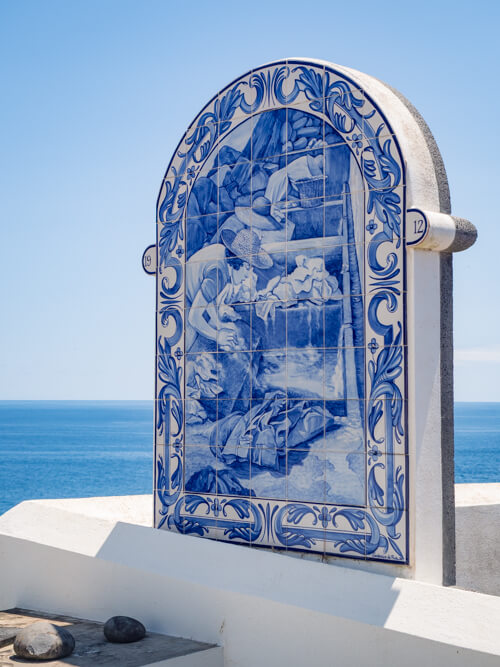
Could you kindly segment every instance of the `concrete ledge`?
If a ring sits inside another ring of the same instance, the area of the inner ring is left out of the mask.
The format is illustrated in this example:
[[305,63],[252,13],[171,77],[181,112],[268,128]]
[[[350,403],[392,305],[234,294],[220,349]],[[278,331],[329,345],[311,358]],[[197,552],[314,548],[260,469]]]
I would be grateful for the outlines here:
[[17,537],[38,543],[92,556],[96,555],[117,522],[152,527],[153,506],[152,495],[138,495],[136,496],[121,496],[67,499],[49,499],[25,501],[17,505],[0,517],[0,534]]
[[[141,618],[150,630],[224,646],[226,663],[240,667],[253,667],[258,664],[331,666],[333,655],[337,664],[358,666],[368,660],[372,665],[419,667],[423,664],[472,666],[498,665],[500,653],[500,598],[307,561],[254,549],[174,534],[128,523],[100,519],[101,542],[98,546],[97,531],[92,532],[92,549],[85,549],[85,530],[93,521],[74,500],[73,512],[54,501],[41,504],[31,500],[18,506],[0,518],[0,556],[3,564],[0,606],[39,608],[103,621],[117,612]],[[31,518],[36,509],[36,522]]]

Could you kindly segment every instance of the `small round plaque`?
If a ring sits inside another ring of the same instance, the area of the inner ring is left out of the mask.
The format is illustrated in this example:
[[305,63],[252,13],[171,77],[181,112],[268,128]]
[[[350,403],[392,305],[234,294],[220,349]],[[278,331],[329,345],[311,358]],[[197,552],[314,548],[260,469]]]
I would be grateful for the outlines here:
[[157,263],[156,258],[156,245],[152,245],[147,247],[143,254],[142,259],[142,265],[145,272],[149,274],[156,274]]
[[421,243],[428,233],[429,225],[428,221],[424,213],[418,209],[410,209],[407,211],[406,226],[406,242],[407,246],[413,246]]

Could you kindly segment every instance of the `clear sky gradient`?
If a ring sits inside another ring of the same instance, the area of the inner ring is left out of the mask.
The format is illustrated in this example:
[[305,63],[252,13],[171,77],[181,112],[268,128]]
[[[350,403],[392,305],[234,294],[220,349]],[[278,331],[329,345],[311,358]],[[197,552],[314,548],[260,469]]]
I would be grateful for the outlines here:
[[153,399],[154,353],[154,279],[143,273],[140,262],[144,248],[155,241],[155,205],[160,183],[175,146],[193,117],[218,90],[247,70],[271,60],[296,56],[321,58],[367,72],[398,88],[421,112],[435,135],[447,168],[454,214],[473,220],[479,230],[479,241],[471,250],[455,256],[455,296],[456,400],[500,401],[500,301],[494,276],[500,263],[498,207],[500,142],[497,118],[500,96],[498,83],[500,2],[475,1],[365,2],[255,0],[251,2],[140,0],[0,0],[0,73],[2,101],[0,105],[0,271],[0,399]]

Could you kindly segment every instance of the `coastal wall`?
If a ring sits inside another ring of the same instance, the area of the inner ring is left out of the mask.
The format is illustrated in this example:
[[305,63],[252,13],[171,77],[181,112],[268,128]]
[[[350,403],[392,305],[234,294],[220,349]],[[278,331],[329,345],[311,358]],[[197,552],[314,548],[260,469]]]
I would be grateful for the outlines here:
[[113,614],[128,614],[141,618],[149,629],[224,645],[226,666],[252,667],[256,664],[332,665],[332,655],[339,664],[356,666],[368,660],[372,665],[461,665],[469,667],[499,664],[500,650],[500,597],[412,581],[279,555],[274,553],[155,530],[148,527],[151,515],[151,496],[134,497],[24,502],[0,517],[1,608],[20,606],[103,620]]

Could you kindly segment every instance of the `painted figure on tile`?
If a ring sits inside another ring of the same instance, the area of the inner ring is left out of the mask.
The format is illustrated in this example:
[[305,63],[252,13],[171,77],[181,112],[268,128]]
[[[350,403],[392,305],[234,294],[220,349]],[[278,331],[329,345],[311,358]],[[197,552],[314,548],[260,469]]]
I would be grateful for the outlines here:
[[[321,206],[329,163],[324,148],[341,140],[332,128],[323,128],[323,123],[313,115],[297,110],[276,110],[258,115],[255,124],[245,121],[230,133],[216,152],[209,158],[193,186],[187,204],[187,259],[207,244],[221,243],[220,236],[222,229],[230,229],[236,233],[244,228],[251,228],[259,233],[262,243],[283,242],[292,238],[321,236],[323,232],[323,213],[319,211],[298,211],[297,222],[286,216],[288,206],[309,209]],[[338,191],[338,181],[348,176],[345,164],[340,170],[338,166],[334,175],[330,168],[330,191]],[[340,150],[337,155],[337,163],[342,154]]]
[[290,161],[288,165],[271,174],[264,194],[271,207],[270,212],[272,217],[279,221],[283,220],[284,214],[279,202],[286,200],[290,187],[299,193],[299,187],[307,186],[308,199],[323,196],[324,174],[324,156],[322,150],[319,154],[309,153]]
[[[212,431],[210,438],[212,452],[222,461],[230,465],[234,463],[249,462],[258,467],[279,470],[288,449],[303,445],[318,435],[323,433],[325,428],[323,410],[317,405],[310,405],[308,401],[287,402],[286,394],[277,390],[267,395],[265,399],[256,403],[249,412],[241,415],[230,415],[219,422],[219,432]],[[328,431],[335,425],[333,418],[328,417],[326,427]]]
[[352,287],[360,281],[357,260],[346,250],[355,238],[354,216],[346,201],[352,165],[349,149],[332,128],[326,128],[321,120],[300,110],[275,110],[259,115],[253,123],[246,121],[229,134],[201,169],[187,202],[185,295],[186,321],[185,343],[186,355],[186,489],[193,492],[283,498],[288,493],[297,494],[297,500],[355,502],[363,497],[365,479],[358,453],[363,449],[363,429],[359,404],[364,397],[361,381],[363,359],[353,353]]
[[238,349],[238,329],[234,323],[241,317],[229,303],[249,301],[256,278],[253,267],[268,268],[273,264],[270,256],[262,249],[258,235],[249,228],[236,233],[227,228],[221,235],[222,244],[216,244],[200,249],[188,262],[185,285],[186,305],[189,309],[186,337],[186,352],[192,352],[199,337],[207,339],[222,350]]

